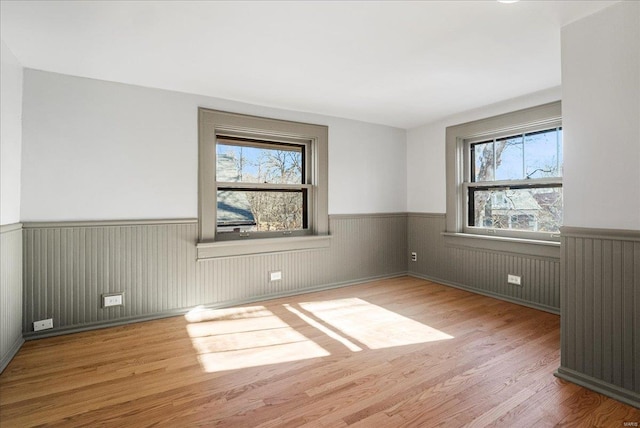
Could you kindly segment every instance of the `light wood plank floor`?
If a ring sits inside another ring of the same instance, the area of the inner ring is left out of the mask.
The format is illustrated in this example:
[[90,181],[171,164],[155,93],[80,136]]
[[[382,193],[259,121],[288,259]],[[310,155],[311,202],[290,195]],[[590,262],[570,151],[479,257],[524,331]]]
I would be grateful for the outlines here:
[[184,316],[27,342],[0,377],[0,423],[3,427],[43,425],[64,426],[216,426],[245,427],[318,426],[338,427],[465,426],[499,426],[512,427],[581,426],[623,427],[625,422],[640,422],[639,410],[552,376],[559,363],[559,317],[550,314],[409,277],[404,277],[221,310],[195,310]]

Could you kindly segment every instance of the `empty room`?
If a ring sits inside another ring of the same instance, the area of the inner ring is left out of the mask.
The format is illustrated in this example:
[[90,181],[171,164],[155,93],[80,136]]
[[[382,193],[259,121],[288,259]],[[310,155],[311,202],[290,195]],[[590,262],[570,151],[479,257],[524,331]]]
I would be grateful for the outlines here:
[[0,426],[436,427],[640,426],[640,1],[1,1],[0,330]]

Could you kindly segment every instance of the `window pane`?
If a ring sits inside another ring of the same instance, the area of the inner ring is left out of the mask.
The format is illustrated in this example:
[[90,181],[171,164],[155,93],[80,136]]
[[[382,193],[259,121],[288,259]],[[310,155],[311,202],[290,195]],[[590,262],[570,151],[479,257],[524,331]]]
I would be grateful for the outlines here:
[[525,147],[525,162],[526,178],[558,177],[562,176],[562,148],[560,138],[561,130],[554,129],[525,135],[524,139]]
[[262,146],[254,147],[243,144],[239,145],[217,143],[216,148],[216,180],[222,182],[232,182],[286,184],[301,184],[303,172],[303,146],[289,146],[279,145],[272,149]]
[[523,169],[523,140],[522,136],[519,136],[496,140],[495,144],[496,168],[495,180],[507,180],[520,179],[524,178]]
[[219,227],[224,226],[233,226],[242,227],[242,229],[254,227],[256,224],[255,217],[251,209],[251,205],[245,192],[225,191],[217,191],[217,223]]
[[480,190],[470,189],[470,199],[473,204],[473,214],[469,220],[470,226],[499,229],[505,229],[548,232],[558,232],[562,223],[562,187],[548,187],[546,188],[532,188],[501,190]]
[[274,231],[299,230],[305,227],[306,221],[305,190],[288,192],[280,191],[256,191],[234,190],[222,190],[217,192],[217,216],[218,232],[230,232],[243,230],[254,231]]
[[472,180],[473,182],[492,181],[494,180],[494,167],[493,142],[488,142],[484,143],[479,143],[471,145],[473,156],[472,162],[474,167]]

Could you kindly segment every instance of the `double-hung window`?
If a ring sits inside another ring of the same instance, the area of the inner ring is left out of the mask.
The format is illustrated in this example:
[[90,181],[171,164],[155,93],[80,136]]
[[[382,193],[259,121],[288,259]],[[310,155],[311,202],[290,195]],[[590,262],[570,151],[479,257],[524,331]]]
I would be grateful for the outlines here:
[[513,134],[496,138],[478,138],[465,141],[465,159],[468,163],[468,179],[463,183],[467,206],[465,232],[495,234],[501,232],[509,232],[524,237],[549,238],[559,233],[562,220],[562,127],[556,126],[535,131]]
[[562,177],[563,166],[561,110],[560,101],[511,113],[447,128],[447,233],[471,236],[490,236],[538,241],[559,241],[563,210]]
[[328,129],[324,126],[250,116],[204,109],[199,109],[199,231],[198,258],[223,257],[250,254],[328,247],[327,181]]
[[313,189],[311,177],[307,173],[311,168],[305,165],[310,157],[310,142],[289,143],[275,142],[220,136],[216,142],[216,193],[217,199],[216,240],[227,240],[253,236],[264,237],[309,235],[309,207],[313,202],[311,196]]

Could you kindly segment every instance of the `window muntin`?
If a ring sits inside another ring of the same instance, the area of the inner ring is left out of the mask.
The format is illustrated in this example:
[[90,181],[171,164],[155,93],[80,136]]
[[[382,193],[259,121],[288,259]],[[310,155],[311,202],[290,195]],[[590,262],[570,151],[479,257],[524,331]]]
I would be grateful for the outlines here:
[[468,170],[465,175],[466,181],[462,184],[467,203],[464,232],[477,233],[501,234],[525,237],[540,239],[554,239],[562,223],[562,128],[558,126],[535,131],[509,135],[491,139],[465,140],[465,154],[468,160]]

